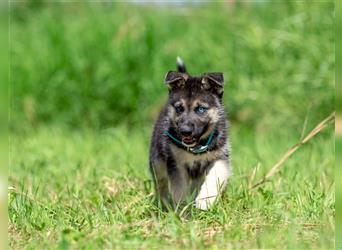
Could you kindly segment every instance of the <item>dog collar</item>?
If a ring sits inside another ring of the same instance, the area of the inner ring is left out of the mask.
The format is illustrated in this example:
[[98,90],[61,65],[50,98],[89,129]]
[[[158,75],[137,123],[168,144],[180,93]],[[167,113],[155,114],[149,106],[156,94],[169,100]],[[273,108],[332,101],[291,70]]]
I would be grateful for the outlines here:
[[175,143],[184,148],[188,151],[194,154],[199,154],[208,151],[208,149],[214,137],[216,130],[214,130],[211,132],[205,145],[201,145],[193,147],[189,147],[184,143],[180,140],[175,137],[167,130],[163,132],[166,135],[175,142]]

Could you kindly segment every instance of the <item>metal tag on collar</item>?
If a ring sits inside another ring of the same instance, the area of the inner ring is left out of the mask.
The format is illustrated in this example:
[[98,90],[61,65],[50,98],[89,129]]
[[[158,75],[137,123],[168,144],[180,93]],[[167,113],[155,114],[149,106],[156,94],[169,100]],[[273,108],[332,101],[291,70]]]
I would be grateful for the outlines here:
[[190,149],[192,153],[200,153],[204,152],[208,150],[208,145],[204,145],[206,146],[195,147],[197,148],[192,148]]

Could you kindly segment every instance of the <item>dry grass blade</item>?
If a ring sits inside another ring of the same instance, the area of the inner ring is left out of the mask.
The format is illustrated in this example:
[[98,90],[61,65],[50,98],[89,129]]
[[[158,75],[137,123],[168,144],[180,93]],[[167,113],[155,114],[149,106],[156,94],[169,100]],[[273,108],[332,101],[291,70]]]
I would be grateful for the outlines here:
[[341,136],[342,134],[342,118],[341,114],[338,114],[336,118],[335,127],[335,131],[336,135]]
[[257,187],[261,185],[270,179],[273,175],[277,173],[284,162],[296,151],[304,144],[308,142],[311,139],[318,133],[327,126],[330,122],[334,121],[335,117],[335,112],[331,114],[317,125],[316,127],[307,134],[308,135],[298,143],[291,147],[281,158],[269,171],[265,176],[265,177],[248,189],[252,189]]
[[254,168],[252,173],[250,177],[249,175],[248,182],[248,187],[249,189],[252,188],[253,182],[257,172],[258,172],[259,169],[261,164],[260,163],[259,161],[258,163]]

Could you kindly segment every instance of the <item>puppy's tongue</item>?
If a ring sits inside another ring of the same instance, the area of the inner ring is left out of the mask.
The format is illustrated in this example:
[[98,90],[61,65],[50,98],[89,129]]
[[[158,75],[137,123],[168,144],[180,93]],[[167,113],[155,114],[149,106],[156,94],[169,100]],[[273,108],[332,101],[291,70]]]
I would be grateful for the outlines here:
[[194,140],[192,136],[184,136],[183,138],[182,136],[182,141],[187,144],[191,144],[195,141]]

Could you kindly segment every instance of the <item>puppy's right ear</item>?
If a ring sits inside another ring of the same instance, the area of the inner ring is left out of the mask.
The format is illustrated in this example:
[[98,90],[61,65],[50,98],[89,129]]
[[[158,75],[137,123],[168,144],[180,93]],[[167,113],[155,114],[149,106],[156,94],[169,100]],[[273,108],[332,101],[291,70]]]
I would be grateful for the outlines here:
[[187,74],[178,72],[179,71],[168,71],[165,77],[164,83],[168,86],[169,90],[175,89],[176,88],[180,88],[184,87],[185,83],[189,77]]

